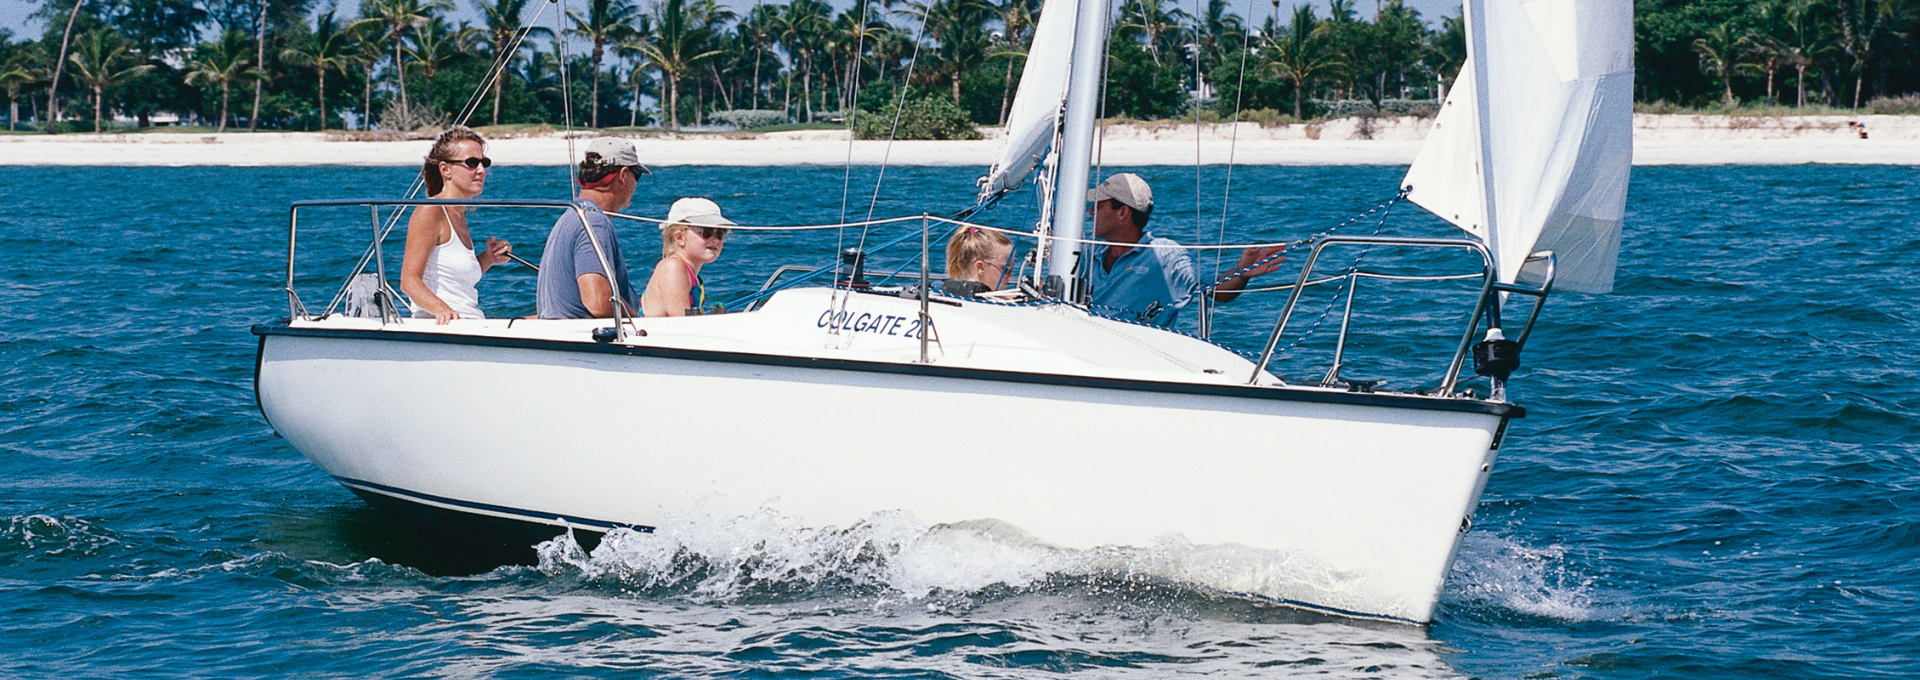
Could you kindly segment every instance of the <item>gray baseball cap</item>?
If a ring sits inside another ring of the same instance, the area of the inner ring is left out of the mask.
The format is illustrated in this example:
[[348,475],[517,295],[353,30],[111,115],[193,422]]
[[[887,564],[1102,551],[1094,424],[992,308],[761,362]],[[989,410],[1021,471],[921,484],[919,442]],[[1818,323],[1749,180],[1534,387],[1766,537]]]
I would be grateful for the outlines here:
[[593,139],[587,146],[585,152],[587,161],[601,165],[632,166],[637,174],[651,174],[650,170],[641,164],[635,146],[628,140],[621,138],[609,136]]
[[1147,182],[1134,173],[1119,173],[1110,177],[1093,189],[1088,192],[1087,201],[1094,202],[1109,199],[1115,200],[1139,212],[1151,212],[1153,205],[1152,192]]

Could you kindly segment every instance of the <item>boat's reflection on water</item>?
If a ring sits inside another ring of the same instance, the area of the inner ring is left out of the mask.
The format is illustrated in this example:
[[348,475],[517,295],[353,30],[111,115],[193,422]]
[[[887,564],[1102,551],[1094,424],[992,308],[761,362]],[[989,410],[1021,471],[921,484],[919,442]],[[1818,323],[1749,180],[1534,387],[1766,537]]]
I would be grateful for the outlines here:
[[[418,570],[430,576],[445,577],[479,575],[506,566],[536,566],[540,558],[534,547],[561,534],[563,530],[461,514],[420,512],[417,506],[397,505],[389,508],[377,501],[352,500],[314,511],[308,516],[279,518],[277,537],[265,539],[269,546],[304,558],[344,564],[373,559]],[[574,539],[589,551],[600,541],[599,533],[578,531]],[[283,541],[296,545],[274,546]]]

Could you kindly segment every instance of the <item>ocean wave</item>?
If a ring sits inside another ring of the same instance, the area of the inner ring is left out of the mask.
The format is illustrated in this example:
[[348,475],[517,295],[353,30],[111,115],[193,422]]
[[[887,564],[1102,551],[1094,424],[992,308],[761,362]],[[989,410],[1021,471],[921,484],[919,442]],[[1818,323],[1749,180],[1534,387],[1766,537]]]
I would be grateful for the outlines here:
[[9,516],[0,527],[0,567],[26,562],[96,556],[123,543],[115,533],[86,519],[73,516],[56,517],[43,514]]
[[264,579],[304,588],[329,589],[358,587],[427,586],[436,583],[435,579],[414,568],[371,558],[344,564],[301,558],[277,551],[238,553],[215,551],[202,556],[204,563],[195,566],[166,568],[147,572],[132,572],[114,575],[110,580],[160,582],[176,585],[208,579]]

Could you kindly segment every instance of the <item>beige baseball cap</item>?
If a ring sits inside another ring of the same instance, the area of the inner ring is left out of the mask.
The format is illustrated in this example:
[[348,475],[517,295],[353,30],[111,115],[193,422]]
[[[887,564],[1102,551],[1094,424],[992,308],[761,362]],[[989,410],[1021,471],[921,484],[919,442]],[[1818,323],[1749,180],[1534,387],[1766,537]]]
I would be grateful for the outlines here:
[[1133,173],[1118,173],[1110,177],[1093,189],[1088,192],[1087,201],[1094,202],[1109,199],[1115,200],[1139,212],[1151,212],[1153,205],[1152,191],[1144,179]]
[[628,140],[616,137],[608,136],[594,139],[587,146],[585,152],[587,160],[602,165],[632,166],[637,174],[651,174],[650,170],[640,163],[635,146]]
[[671,205],[666,221],[661,224],[662,229],[673,224],[684,224],[692,226],[719,227],[732,227],[736,224],[723,216],[718,205],[709,199],[697,197],[680,198]]

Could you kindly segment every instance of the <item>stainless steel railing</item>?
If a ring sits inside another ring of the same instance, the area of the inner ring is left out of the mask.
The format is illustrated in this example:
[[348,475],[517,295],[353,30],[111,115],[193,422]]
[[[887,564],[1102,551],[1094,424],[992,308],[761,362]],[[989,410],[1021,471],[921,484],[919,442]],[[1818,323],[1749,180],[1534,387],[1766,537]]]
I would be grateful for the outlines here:
[[[383,244],[398,221],[399,210],[395,210],[393,218],[382,221],[381,208],[404,208],[414,206],[442,206],[541,209],[573,209],[584,225],[588,223],[585,210],[573,202],[554,200],[443,199],[323,199],[295,201],[291,204],[289,218],[286,292],[289,297],[289,318],[312,318],[295,289],[300,214],[303,209],[333,207],[367,207],[371,214],[372,231],[369,246],[348,275],[341,289],[319,316],[331,314],[344,300],[354,279],[372,265],[378,277],[379,295],[385,299],[381,304],[381,315],[384,322],[397,321],[384,264]],[[637,314],[620,296],[619,286],[611,285],[611,299],[617,338],[624,338],[629,320]],[[586,232],[603,271],[614,272],[607,248],[589,227]],[[614,284],[611,275],[608,283]]]
[[[1441,376],[1438,394],[1445,396],[1453,395],[1468,353],[1483,321],[1491,328],[1504,328],[1500,312],[1505,296],[1512,294],[1528,296],[1534,299],[1515,342],[1523,347],[1551,290],[1555,264],[1554,254],[1547,252],[1533,254],[1522,266],[1522,277],[1539,281],[1537,285],[1500,282],[1491,252],[1482,243],[1463,239],[1357,236],[1326,236],[1315,240],[1288,298],[1248,380],[1248,384],[1256,384],[1271,363],[1303,293],[1308,287],[1333,283],[1345,283],[1346,298],[1331,360],[1320,385],[1331,386],[1338,383],[1352,326],[1354,300],[1360,279],[1423,281],[1476,278],[1481,281],[1473,310],[1466,320],[1445,373]],[[1363,271],[1353,266],[1338,275],[1314,279],[1315,268],[1324,252],[1329,248],[1351,246],[1426,249],[1466,249],[1479,256],[1481,267],[1478,273],[1432,276],[1409,276]]]

